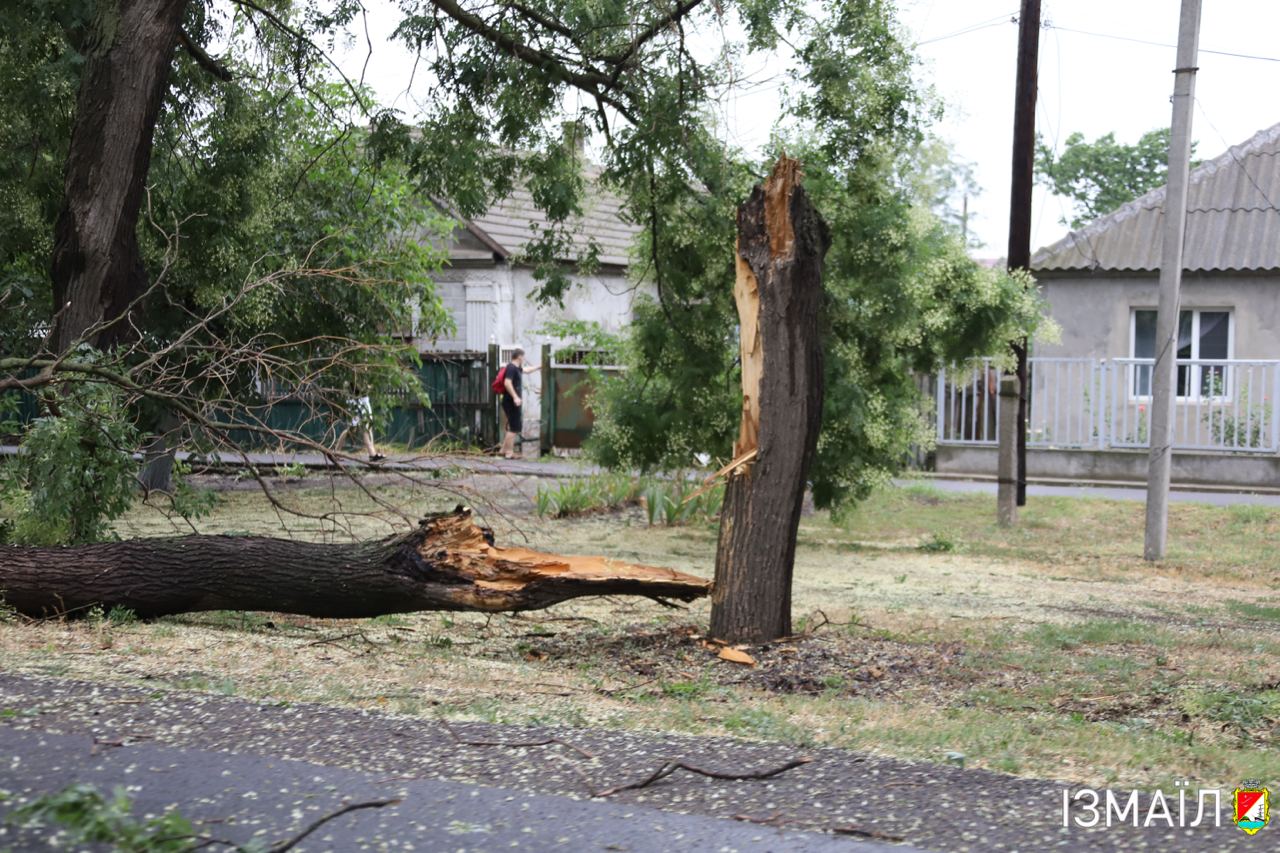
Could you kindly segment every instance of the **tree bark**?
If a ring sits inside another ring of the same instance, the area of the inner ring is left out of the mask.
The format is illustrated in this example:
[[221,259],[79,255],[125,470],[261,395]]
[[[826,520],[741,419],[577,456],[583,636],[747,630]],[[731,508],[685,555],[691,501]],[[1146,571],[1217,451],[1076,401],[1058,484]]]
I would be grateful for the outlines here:
[[830,242],[829,231],[801,188],[799,164],[783,155],[764,184],[756,187],[738,212],[737,279],[734,292],[740,316],[743,389],[742,422],[722,508],[710,628],[711,636],[730,642],[765,642],[791,634],[791,591],[796,539],[809,467],[815,451],[823,404],[823,365],[819,326],[822,262]]
[[65,352],[79,340],[104,347],[123,338],[127,323],[118,323],[104,331],[92,332],[99,324],[122,316],[147,285],[136,232],[152,150],[154,130],[167,85],[187,0],[118,0],[101,4],[85,46],[85,58],[67,162],[63,205],[55,225],[52,273],[55,318],[52,339],[56,353]]
[[151,538],[64,548],[0,547],[0,594],[5,605],[31,617],[81,616],[94,606],[127,608],[141,618],[210,610],[255,610],[334,618],[354,618],[428,610],[519,611],[544,608],[575,597],[593,595],[634,595],[687,601],[708,594],[709,581],[668,569],[619,562],[599,557],[572,557],[494,546],[491,532],[475,524],[469,510],[460,507],[454,512],[427,517],[415,531],[381,540],[349,544],[320,544],[260,537],[202,536]]

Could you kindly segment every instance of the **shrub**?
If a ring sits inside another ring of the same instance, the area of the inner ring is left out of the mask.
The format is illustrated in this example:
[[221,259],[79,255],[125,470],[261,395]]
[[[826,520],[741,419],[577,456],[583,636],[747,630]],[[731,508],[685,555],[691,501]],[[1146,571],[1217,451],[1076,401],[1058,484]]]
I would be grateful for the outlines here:
[[48,546],[99,541],[108,535],[109,523],[127,510],[136,492],[137,465],[131,453],[139,445],[137,428],[125,418],[123,403],[117,390],[97,384],[66,385],[58,402],[60,414],[37,418],[27,431],[22,444],[23,454],[3,471],[0,499],[13,523],[7,534],[13,543]]

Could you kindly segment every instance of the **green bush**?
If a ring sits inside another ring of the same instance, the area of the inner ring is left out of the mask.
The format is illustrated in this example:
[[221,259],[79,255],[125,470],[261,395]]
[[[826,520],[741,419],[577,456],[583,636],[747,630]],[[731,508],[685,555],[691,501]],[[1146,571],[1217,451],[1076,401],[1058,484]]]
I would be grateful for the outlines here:
[[945,553],[954,551],[956,548],[956,544],[947,534],[935,532],[930,538],[919,545],[918,549],[925,552],[936,553]]
[[107,385],[69,384],[61,387],[57,414],[36,418],[24,436],[21,455],[0,472],[0,502],[12,523],[7,532],[9,540],[18,544],[51,546],[99,541],[107,537],[110,522],[125,512],[135,496],[137,465],[131,453],[140,444],[138,431],[126,417],[120,393]]

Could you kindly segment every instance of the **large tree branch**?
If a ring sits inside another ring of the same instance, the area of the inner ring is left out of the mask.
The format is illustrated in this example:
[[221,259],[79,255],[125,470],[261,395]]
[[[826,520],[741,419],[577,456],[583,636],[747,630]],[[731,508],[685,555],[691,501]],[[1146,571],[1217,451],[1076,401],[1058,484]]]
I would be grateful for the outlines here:
[[278,30],[294,39],[300,44],[312,50],[340,75],[347,87],[353,95],[358,106],[367,115],[366,99],[358,87],[346,74],[334,59],[303,33],[290,25],[277,14],[250,0],[231,0],[235,4],[260,15]]
[[529,20],[570,40],[575,46],[579,46],[578,35],[574,30],[547,16],[538,11],[513,0],[502,0],[501,5],[513,9]]
[[431,0],[433,6],[464,28],[488,42],[505,54],[540,70],[556,80],[580,90],[608,104],[634,124],[639,123],[632,109],[615,96],[607,93],[617,90],[617,75],[611,76],[594,71],[580,71],[572,69],[560,59],[544,51],[532,47],[493,26],[478,16],[464,9],[453,0]]
[[565,556],[494,545],[492,532],[473,523],[471,511],[459,506],[454,512],[426,517],[417,529],[385,539],[343,544],[312,543],[262,537],[196,536],[140,539],[62,548],[0,547],[0,584],[7,605],[32,618],[84,614],[93,606],[126,608],[143,617],[212,610],[257,610],[332,618],[357,618],[423,610],[506,612],[538,609],[584,595],[633,595],[689,601],[709,593],[708,580],[668,569],[587,556]]
[[656,19],[647,27],[635,36],[627,48],[619,54],[601,58],[618,67],[613,76],[615,80],[632,57],[646,44],[668,27],[678,22],[706,0],[686,0],[678,3],[669,13]]
[[212,75],[225,82],[230,82],[233,78],[232,72],[226,67],[213,58],[181,28],[178,33],[181,45],[197,64]]

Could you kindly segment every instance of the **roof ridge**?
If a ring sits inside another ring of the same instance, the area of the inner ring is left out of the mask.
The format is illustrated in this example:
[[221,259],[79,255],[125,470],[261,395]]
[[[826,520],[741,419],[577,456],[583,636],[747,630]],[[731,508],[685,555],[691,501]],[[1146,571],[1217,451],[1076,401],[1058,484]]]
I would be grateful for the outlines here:
[[[1082,228],[1069,231],[1067,235],[1035,252],[1032,261],[1033,269],[1065,253],[1079,250],[1080,241],[1091,247],[1093,239],[1145,211],[1161,211],[1164,206],[1168,184],[1163,184],[1128,202],[1111,212],[1095,219]],[[1280,156],[1280,150],[1265,150],[1280,143],[1280,122],[1255,132],[1247,141],[1229,147],[1217,157],[1202,163],[1190,172],[1188,179],[1189,190],[1214,177],[1225,167],[1236,166],[1248,175],[1242,161],[1267,156]],[[1241,212],[1270,209],[1265,207],[1237,207],[1215,208],[1192,208],[1187,212]],[[1099,261],[1095,256],[1087,258],[1095,267]]]

